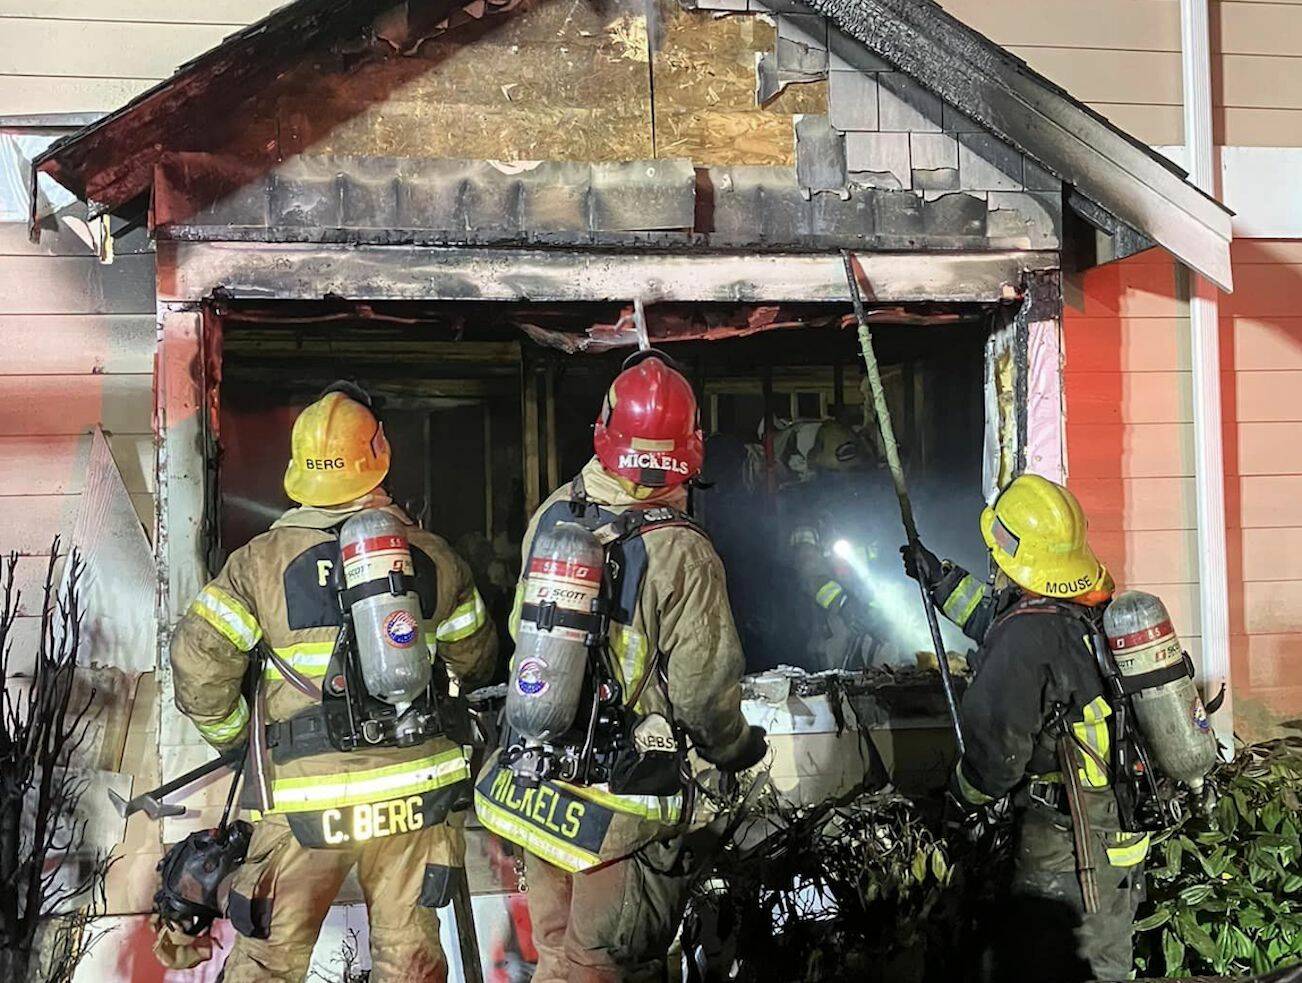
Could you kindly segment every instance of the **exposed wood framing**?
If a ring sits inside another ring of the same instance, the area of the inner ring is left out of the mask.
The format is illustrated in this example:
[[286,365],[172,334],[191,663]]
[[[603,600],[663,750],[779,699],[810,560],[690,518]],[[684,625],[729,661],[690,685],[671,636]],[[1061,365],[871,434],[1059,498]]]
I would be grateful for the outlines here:
[[[159,242],[160,297],[174,301],[197,301],[215,295],[265,300],[315,300],[328,296],[365,300],[465,300],[553,302],[626,300],[639,295],[661,301],[770,302],[849,302],[840,259],[835,255],[716,253],[693,256],[634,253],[520,250],[480,248],[350,247],[342,245],[242,244]],[[1002,302],[1016,297],[1026,272],[1057,268],[1056,252],[1011,252],[978,254],[861,253],[867,302]]]
[[541,501],[539,427],[539,390],[537,365],[528,359],[521,361],[522,381],[522,466],[524,482],[524,513],[532,516]]

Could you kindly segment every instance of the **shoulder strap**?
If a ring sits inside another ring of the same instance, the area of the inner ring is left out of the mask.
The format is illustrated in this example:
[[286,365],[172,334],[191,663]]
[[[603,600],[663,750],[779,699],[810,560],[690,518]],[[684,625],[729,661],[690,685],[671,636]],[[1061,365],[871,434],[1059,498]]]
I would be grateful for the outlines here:
[[708,533],[691,517],[685,513],[667,506],[659,506],[648,509],[634,508],[626,509],[610,522],[594,531],[604,547],[641,536],[655,529],[673,527],[688,528],[708,539]]

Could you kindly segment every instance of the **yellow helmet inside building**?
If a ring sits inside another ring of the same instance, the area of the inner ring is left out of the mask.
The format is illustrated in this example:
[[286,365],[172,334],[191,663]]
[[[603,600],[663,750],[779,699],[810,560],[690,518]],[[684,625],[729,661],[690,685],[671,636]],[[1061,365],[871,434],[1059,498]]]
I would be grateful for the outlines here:
[[835,420],[826,420],[819,426],[814,442],[806,457],[807,464],[815,471],[853,471],[861,468],[865,465],[864,449],[858,436],[847,426]]
[[362,399],[369,399],[362,390],[349,386],[329,390],[300,413],[293,426],[291,442],[291,459],[284,478],[284,488],[289,498],[303,505],[321,507],[343,504],[361,497],[378,486],[389,472],[391,451],[382,426],[368,405],[352,397],[354,393]]
[[993,505],[985,508],[981,518],[981,533],[997,565],[1014,583],[1036,594],[1063,599],[1080,597],[1108,584],[1107,572],[1086,541],[1087,523],[1078,500],[1067,488],[1034,474],[1025,474],[1014,479],[1001,493]]

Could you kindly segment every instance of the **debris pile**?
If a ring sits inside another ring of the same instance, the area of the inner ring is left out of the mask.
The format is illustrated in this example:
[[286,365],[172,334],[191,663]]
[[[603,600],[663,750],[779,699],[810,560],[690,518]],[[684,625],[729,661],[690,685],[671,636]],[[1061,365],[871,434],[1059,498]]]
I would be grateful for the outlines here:
[[907,981],[967,979],[962,952],[979,951],[975,917],[997,879],[994,873],[1006,857],[1003,841],[991,837],[979,844],[946,841],[939,801],[915,802],[890,790],[860,791],[838,802],[786,810],[776,798],[765,794],[750,806],[768,832],[756,846],[744,834],[721,853],[714,875],[697,887],[684,933],[684,948],[697,979],[782,980],[804,983],[845,979]]

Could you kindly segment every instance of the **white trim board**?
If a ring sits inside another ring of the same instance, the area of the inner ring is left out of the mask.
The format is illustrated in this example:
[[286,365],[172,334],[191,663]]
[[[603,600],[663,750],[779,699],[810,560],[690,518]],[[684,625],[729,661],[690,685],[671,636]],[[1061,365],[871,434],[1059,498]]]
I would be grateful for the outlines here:
[[[1302,238],[1302,147],[1266,147],[1226,146],[1214,149],[1218,159],[1219,192],[1224,203],[1235,212],[1232,222],[1235,238]],[[1185,146],[1165,146],[1153,148],[1187,169],[1187,155]]]

